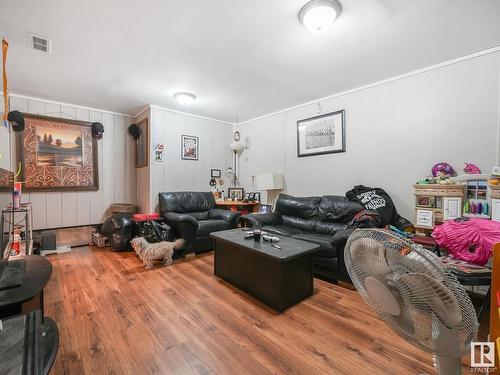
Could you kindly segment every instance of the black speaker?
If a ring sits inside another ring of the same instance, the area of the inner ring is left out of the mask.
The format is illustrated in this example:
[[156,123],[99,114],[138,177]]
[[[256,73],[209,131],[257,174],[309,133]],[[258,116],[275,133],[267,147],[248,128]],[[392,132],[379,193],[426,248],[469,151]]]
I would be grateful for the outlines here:
[[131,136],[136,140],[140,137],[142,133],[142,130],[137,124],[133,124],[128,127],[128,131]]
[[93,138],[98,140],[102,139],[102,138],[104,131],[104,127],[101,123],[97,122],[93,122],[92,125],[91,130],[92,128],[92,136]]
[[8,113],[8,117],[7,118],[12,127],[13,131],[18,132],[24,131],[25,123],[24,117],[22,113],[18,111],[12,111]]

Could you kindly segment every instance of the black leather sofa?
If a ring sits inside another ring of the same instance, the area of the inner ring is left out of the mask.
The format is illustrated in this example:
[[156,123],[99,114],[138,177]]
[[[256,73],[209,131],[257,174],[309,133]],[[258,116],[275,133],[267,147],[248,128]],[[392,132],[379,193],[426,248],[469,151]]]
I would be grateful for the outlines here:
[[364,209],[359,203],[348,201],[345,197],[339,196],[305,197],[295,197],[280,193],[274,213],[264,214],[251,214],[242,216],[247,226],[251,227],[256,224],[261,224],[264,231],[281,236],[286,236],[318,244],[321,248],[314,254],[313,261],[315,275],[333,281],[350,281],[343,259],[344,247],[348,237],[352,230],[347,228],[347,223],[360,211]]
[[165,192],[159,194],[159,200],[160,214],[174,231],[177,237],[182,237],[185,241],[185,245],[182,251],[183,254],[193,252],[198,253],[213,249],[213,240],[208,236],[213,232],[236,228],[238,223],[239,212],[221,209],[216,208],[214,196],[211,192]]

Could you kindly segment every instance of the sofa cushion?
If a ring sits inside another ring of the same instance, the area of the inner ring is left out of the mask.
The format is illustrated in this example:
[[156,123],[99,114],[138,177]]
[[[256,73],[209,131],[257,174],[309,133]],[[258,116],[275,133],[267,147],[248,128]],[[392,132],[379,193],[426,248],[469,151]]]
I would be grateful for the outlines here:
[[209,212],[211,211],[203,211],[199,212],[191,212],[188,214],[192,216],[198,221],[203,220],[207,220],[209,216]]
[[275,234],[279,236],[285,236],[290,237],[295,234],[305,233],[302,230],[288,226],[281,225],[277,225],[269,226],[271,225],[267,225],[262,227],[262,230],[271,234]]
[[314,232],[316,233],[333,235],[340,230],[342,230],[346,228],[347,224],[345,224],[341,222],[325,222],[317,220],[315,224]]
[[284,194],[280,194],[276,204],[276,209],[280,214],[290,216],[297,217],[305,219],[310,219],[314,217],[318,214],[318,210],[321,199],[320,197],[295,197],[288,195]]
[[315,226],[317,219],[306,219],[298,217],[290,216],[286,215],[282,215],[282,223],[284,226],[288,226],[305,231],[310,232],[314,232]]
[[346,223],[352,219],[356,214],[364,209],[362,205],[357,202],[353,202],[349,201],[346,197],[340,196],[327,195],[322,197],[319,206],[318,218],[322,221],[327,222],[339,222]]
[[231,229],[231,223],[228,222],[224,220],[201,220],[203,221],[198,221],[199,225],[197,229],[196,235],[199,236],[208,236],[210,233],[224,230]]
[[299,234],[292,235],[292,238],[314,243],[320,245],[320,249],[313,254],[316,256],[333,257],[337,257],[337,249],[332,247],[331,240],[332,236],[327,234],[309,233],[303,233]]
[[210,192],[167,192],[163,193],[159,193],[159,197],[160,213],[168,212],[185,213],[191,213],[196,212],[196,213],[208,211],[215,207],[215,200],[213,194]]

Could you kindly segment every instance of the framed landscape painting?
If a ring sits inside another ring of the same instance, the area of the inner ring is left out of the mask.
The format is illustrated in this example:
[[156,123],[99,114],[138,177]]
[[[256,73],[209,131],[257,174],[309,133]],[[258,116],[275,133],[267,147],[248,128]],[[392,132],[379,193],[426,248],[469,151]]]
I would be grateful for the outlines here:
[[181,137],[181,159],[186,160],[198,160],[199,156],[199,139],[197,136],[183,135]]
[[301,157],[334,153],[346,152],[345,119],[345,110],[338,111],[298,121],[297,124],[297,147],[298,157]]
[[91,131],[92,124],[88,122],[28,114],[24,114],[25,122],[24,132],[18,133],[17,144],[18,159],[22,164],[22,174],[20,181],[24,182],[23,190],[30,191],[87,191],[98,190],[98,166],[97,141],[92,138]]

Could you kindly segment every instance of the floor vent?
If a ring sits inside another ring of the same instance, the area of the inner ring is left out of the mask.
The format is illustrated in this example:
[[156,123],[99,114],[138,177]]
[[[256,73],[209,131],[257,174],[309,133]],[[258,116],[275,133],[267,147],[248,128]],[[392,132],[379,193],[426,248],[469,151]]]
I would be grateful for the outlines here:
[[50,53],[51,42],[50,39],[37,35],[31,34],[32,44],[33,49],[43,52],[48,53]]

